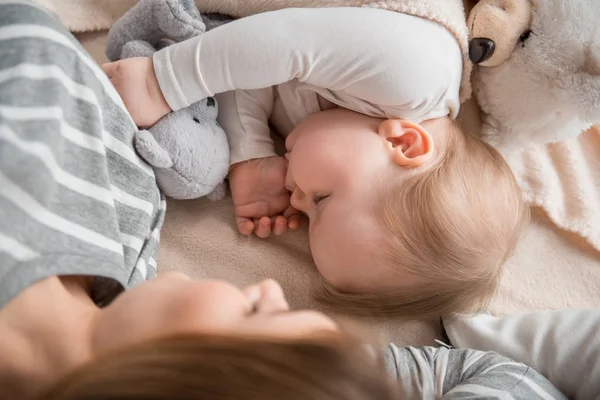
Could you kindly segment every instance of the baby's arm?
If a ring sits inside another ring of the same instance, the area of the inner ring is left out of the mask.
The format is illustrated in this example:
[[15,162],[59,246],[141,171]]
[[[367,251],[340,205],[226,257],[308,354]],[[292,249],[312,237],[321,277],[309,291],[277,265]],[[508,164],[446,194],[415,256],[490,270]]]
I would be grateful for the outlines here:
[[227,134],[230,148],[230,161],[231,165],[247,160],[275,156],[274,145],[270,135],[269,119],[273,110],[274,91],[272,87],[262,89],[252,90],[235,90],[216,95],[219,108],[218,121]]
[[227,133],[230,147],[230,166],[229,179],[238,229],[243,235],[249,235],[253,233],[262,238],[268,237],[271,233],[282,234],[289,228],[294,229],[299,226],[300,220],[297,212],[290,207],[290,196],[285,187],[285,177],[287,170],[287,163],[283,157],[276,156],[270,134],[269,119],[273,109],[274,89],[270,87],[256,90],[239,90],[227,92],[216,96],[219,106],[219,122]]
[[447,399],[504,399],[509,398],[517,400],[552,399],[566,399],[547,379],[530,367],[494,353],[477,351],[427,347],[423,348],[399,348],[391,344],[385,352],[389,369],[397,380],[406,398]]
[[[123,60],[104,67],[135,119],[149,123],[160,118],[169,107],[176,110],[207,97],[236,89],[253,90],[277,85],[296,79],[316,87],[331,90],[338,103],[351,103],[354,109],[376,117],[404,118],[417,122],[447,115],[456,116],[459,108],[459,90],[462,73],[462,58],[458,44],[450,32],[440,25],[425,19],[385,10],[366,8],[317,8],[313,9],[287,9],[246,17],[221,26],[197,37],[161,50],[154,55],[153,62],[136,59]],[[136,116],[137,110],[144,110],[143,115]],[[152,99],[142,98],[147,93]]]
[[288,222],[282,214],[289,206],[289,195],[285,189],[286,161],[277,157],[270,134],[269,119],[273,109],[274,91],[272,87],[253,90],[235,90],[216,95],[219,106],[219,122],[227,134],[230,148],[230,163],[229,180],[238,230],[242,235],[249,235],[253,233],[262,238],[268,237],[271,232],[281,235],[287,228]]
[[315,9],[286,9],[242,18],[184,42],[165,48],[154,55],[154,66],[160,87],[170,107],[176,110],[212,95],[238,89],[261,89],[296,79],[314,86],[331,90],[365,102],[373,116],[411,119],[417,121],[458,113],[458,96],[462,66],[460,49],[452,35],[440,25],[424,19],[389,11],[363,8],[319,8]]

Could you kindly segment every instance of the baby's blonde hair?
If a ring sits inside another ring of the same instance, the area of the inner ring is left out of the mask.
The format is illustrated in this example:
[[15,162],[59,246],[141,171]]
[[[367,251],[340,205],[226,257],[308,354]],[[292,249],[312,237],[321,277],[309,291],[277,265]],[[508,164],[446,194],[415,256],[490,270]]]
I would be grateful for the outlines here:
[[475,136],[462,132],[457,123],[449,121],[446,150],[433,167],[408,179],[385,183],[376,212],[382,228],[381,240],[377,245],[378,261],[413,278],[418,283],[374,292],[342,292],[324,283],[316,296],[325,304],[352,314],[393,316],[424,319],[480,310],[487,306],[499,283],[503,265],[514,249],[529,219],[529,209],[524,202],[516,180],[509,166],[498,152]]

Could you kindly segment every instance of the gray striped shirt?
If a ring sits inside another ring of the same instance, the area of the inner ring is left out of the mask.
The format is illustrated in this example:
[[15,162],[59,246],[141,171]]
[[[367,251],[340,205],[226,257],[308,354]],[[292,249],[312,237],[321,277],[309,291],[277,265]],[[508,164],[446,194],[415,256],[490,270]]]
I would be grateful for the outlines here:
[[447,400],[470,399],[535,400],[567,400],[564,396],[544,377],[533,369],[495,353],[470,350],[427,347],[423,348],[400,348],[392,344],[387,347],[385,354],[388,367],[399,383],[405,399],[440,399]]
[[0,308],[25,288],[37,281],[53,275],[89,275],[97,277],[93,298],[100,304],[106,304],[122,289],[150,278],[156,274],[156,257],[160,230],[164,217],[166,203],[156,185],[153,170],[134,153],[132,143],[136,128],[117,93],[101,70],[75,39],[68,37],[60,23],[44,11],[27,2],[16,0],[0,0]]

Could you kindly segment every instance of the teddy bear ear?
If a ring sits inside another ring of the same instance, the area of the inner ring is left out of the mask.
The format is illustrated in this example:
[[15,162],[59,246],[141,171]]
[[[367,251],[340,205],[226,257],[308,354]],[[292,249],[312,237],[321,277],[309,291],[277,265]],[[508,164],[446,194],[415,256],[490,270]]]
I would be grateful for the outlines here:
[[586,50],[586,55],[585,62],[582,69],[583,75],[583,80],[580,91],[582,90],[581,97],[585,100],[582,106],[582,110],[588,119],[595,122],[600,122],[600,36],[600,28],[598,30],[590,44]]
[[600,29],[598,29],[586,51],[586,57],[583,69],[583,71],[589,74],[600,78]]

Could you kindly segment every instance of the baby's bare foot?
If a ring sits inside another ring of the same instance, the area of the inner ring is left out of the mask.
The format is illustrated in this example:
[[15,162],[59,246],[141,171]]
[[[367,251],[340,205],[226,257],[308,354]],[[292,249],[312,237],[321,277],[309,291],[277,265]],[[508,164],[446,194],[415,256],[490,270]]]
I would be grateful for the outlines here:
[[300,223],[299,212],[290,206],[290,194],[285,188],[285,179],[287,168],[287,161],[282,157],[275,156],[271,157],[251,160],[238,163],[231,167],[229,177],[237,224],[239,232],[244,235],[249,235],[253,233],[262,238],[266,238],[272,233],[279,235],[283,233],[288,229],[296,229]]

